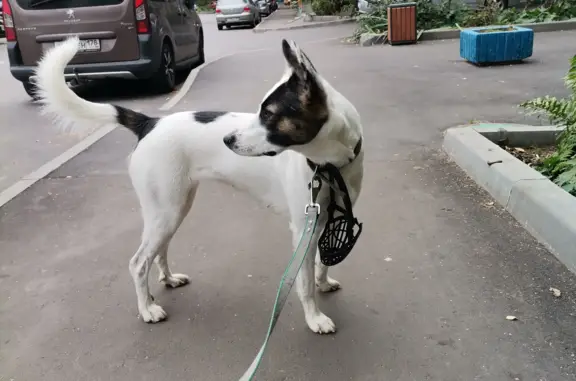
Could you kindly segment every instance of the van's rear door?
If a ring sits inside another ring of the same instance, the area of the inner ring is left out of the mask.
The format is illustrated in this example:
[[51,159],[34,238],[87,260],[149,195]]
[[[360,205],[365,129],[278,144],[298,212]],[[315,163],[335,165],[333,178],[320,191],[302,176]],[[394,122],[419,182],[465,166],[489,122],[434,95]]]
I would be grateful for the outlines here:
[[81,52],[73,60],[71,64],[109,62],[137,60],[140,54],[135,23],[135,14],[133,0],[11,0],[13,15],[17,38],[24,65],[35,65],[44,51],[60,41],[71,35],[78,35],[81,40]]

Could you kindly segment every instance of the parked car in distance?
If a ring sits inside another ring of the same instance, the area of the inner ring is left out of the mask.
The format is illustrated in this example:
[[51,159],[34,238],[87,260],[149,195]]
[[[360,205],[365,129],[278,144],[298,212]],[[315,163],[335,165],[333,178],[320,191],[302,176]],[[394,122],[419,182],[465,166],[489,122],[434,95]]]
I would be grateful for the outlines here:
[[270,3],[268,1],[264,0],[255,0],[255,2],[259,9],[261,15],[267,16],[270,15],[271,11]]
[[259,6],[252,0],[218,0],[216,10],[216,18],[218,30],[222,30],[225,27],[230,28],[233,26],[249,25],[253,27],[257,26],[261,21],[261,16]]
[[4,0],[4,20],[10,69],[13,76],[22,82],[26,92],[34,98],[35,88],[31,81],[37,62],[46,50],[73,35],[80,36],[80,52],[66,68],[65,77],[69,80],[78,82],[108,78],[150,80],[152,89],[157,92],[169,92],[176,88],[176,70],[189,70],[204,62],[204,37],[201,20],[194,10],[194,1],[188,0]]
[[270,4],[271,12],[273,12],[277,10],[278,8],[278,4],[277,0],[268,0],[268,1]]

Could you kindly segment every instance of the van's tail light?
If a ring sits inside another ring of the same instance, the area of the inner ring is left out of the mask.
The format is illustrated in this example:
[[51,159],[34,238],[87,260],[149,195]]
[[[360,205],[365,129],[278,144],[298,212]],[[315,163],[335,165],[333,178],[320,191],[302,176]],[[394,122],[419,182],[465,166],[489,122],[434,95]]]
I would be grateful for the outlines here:
[[249,12],[252,10],[247,6],[245,6],[243,10],[245,12]]
[[10,2],[6,0],[4,0],[3,9],[3,16],[4,22],[5,36],[7,41],[16,41],[16,34],[12,12]]
[[150,25],[146,0],[134,0],[135,13],[137,28],[137,32],[140,34],[146,34],[150,33]]
[[215,13],[222,13],[221,9],[217,8],[216,7]]

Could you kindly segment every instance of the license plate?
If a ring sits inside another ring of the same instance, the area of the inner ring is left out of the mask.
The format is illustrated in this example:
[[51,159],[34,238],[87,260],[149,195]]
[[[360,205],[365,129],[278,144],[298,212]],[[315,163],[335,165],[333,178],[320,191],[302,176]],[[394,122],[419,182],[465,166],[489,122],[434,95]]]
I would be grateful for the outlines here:
[[228,22],[232,22],[239,21],[239,18],[231,18],[227,19]]
[[[82,52],[90,52],[99,51],[101,50],[100,41],[99,39],[87,39],[83,40],[79,40],[79,51]],[[65,41],[62,41],[57,43],[57,45],[62,43]]]

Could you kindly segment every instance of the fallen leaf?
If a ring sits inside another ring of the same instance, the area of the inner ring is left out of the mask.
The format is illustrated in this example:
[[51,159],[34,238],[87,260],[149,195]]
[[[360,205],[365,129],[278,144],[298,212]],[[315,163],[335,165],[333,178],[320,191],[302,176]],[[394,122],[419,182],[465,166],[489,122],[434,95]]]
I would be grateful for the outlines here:
[[522,153],[526,152],[523,148],[519,147],[514,147],[514,149],[518,152],[522,152]]
[[561,291],[558,289],[551,287],[550,286],[549,292],[550,290],[555,297],[560,297],[561,295]]
[[517,319],[517,317],[516,316],[508,315],[510,316],[506,316],[506,319],[510,321],[516,321]]

